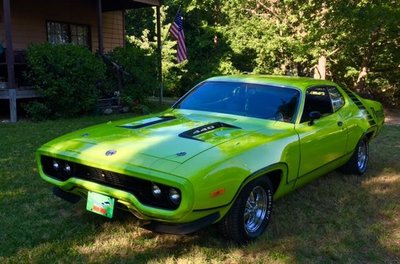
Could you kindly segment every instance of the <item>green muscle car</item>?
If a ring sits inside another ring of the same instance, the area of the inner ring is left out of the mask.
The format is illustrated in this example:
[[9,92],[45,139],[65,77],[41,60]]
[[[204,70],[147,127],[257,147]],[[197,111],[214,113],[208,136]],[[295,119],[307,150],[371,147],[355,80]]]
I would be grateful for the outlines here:
[[347,173],[362,175],[367,171],[369,141],[379,133],[385,119],[381,103],[361,98],[351,91],[340,87],[333,82],[305,78],[254,75],[211,77],[192,89],[169,109],[159,114],[106,123],[64,135],[40,147],[36,154],[40,176],[54,186],[53,191],[56,195],[70,202],[76,202],[82,197],[87,199],[86,206],[89,211],[111,218],[116,207],[128,210],[139,219],[144,227],[157,232],[187,234],[217,222],[224,236],[239,243],[251,241],[263,233],[271,217],[273,201],[320,176],[338,168]]

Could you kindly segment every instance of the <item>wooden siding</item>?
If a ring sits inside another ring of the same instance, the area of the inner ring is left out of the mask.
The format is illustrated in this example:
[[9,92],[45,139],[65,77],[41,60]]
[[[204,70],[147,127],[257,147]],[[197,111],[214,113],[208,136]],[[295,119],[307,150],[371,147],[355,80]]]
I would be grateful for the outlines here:
[[112,11],[103,13],[103,32],[104,44],[104,48],[106,52],[115,48],[116,47],[120,47],[124,46],[124,28],[123,15],[123,11]]
[[[12,0],[11,5],[13,36],[14,50],[23,50],[31,43],[42,43],[47,41],[46,21],[49,20],[77,24],[90,25],[92,45],[92,52],[98,49],[97,25],[96,18],[96,5],[95,1],[69,0],[58,1],[50,0]],[[123,46],[123,11],[103,12],[104,36],[105,52],[119,46]],[[4,22],[2,18],[3,11],[2,3],[0,6],[0,41],[4,42],[5,38],[4,33]]]

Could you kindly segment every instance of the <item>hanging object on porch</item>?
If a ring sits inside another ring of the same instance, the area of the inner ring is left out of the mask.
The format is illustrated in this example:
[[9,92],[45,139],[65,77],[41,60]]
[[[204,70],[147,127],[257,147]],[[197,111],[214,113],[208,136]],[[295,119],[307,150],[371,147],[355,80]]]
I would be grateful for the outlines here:
[[183,29],[183,17],[181,9],[181,7],[179,7],[178,11],[172,24],[170,28],[169,32],[177,41],[177,59],[178,63],[180,63],[188,59],[187,56],[187,51],[185,43],[185,37]]

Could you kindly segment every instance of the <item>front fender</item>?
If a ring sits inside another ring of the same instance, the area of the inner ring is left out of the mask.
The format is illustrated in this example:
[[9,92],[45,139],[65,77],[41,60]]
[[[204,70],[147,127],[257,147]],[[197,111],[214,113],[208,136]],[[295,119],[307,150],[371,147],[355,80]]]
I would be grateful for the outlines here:
[[[233,140],[200,154],[178,167],[173,173],[178,176],[188,178],[194,187],[194,197],[193,210],[204,210],[212,208],[221,207],[231,204],[242,188],[250,181],[271,171],[280,171],[281,176],[276,197],[279,197],[288,192],[282,186],[288,186],[289,178],[289,171],[293,172],[293,179],[297,173],[299,159],[298,136],[294,135],[273,140],[271,138],[261,134],[251,135],[253,136]],[[192,172],[196,173],[191,176],[187,176]]]

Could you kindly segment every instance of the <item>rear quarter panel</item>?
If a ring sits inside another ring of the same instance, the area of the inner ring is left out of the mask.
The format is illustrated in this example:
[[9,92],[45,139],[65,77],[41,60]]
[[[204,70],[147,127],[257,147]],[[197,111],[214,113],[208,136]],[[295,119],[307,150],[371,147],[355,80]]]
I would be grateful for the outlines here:
[[343,119],[347,127],[348,133],[348,138],[346,150],[348,152],[352,152],[355,148],[359,140],[363,135],[368,134],[373,136],[373,137],[377,135],[382,127],[384,118],[382,105],[378,102],[370,100],[364,99],[356,94],[349,90],[338,87],[342,93],[345,98],[345,104],[342,111],[340,112]]

